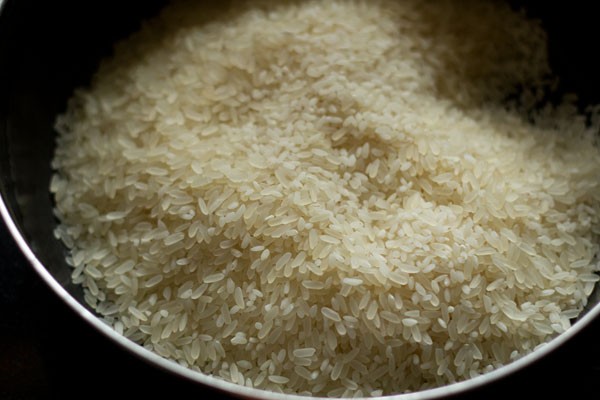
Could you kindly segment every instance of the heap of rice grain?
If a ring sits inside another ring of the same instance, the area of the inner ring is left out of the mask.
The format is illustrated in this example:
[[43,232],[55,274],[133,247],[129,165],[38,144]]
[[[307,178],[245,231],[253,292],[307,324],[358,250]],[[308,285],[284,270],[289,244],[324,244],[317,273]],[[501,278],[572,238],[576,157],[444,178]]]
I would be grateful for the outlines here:
[[55,233],[69,248],[74,282],[84,285],[86,300],[114,329],[151,350],[190,368],[245,386],[289,393],[330,396],[371,396],[419,390],[471,378],[511,362],[565,331],[584,307],[596,281],[600,200],[600,153],[591,127],[568,105],[544,108],[533,125],[502,101],[521,89],[533,95],[549,80],[544,33],[537,24],[497,2],[345,1],[270,1],[234,2],[228,6],[173,5],[116,49],[115,57],[103,63],[90,88],[79,90],[57,123],[58,136],[51,187],[60,224]]

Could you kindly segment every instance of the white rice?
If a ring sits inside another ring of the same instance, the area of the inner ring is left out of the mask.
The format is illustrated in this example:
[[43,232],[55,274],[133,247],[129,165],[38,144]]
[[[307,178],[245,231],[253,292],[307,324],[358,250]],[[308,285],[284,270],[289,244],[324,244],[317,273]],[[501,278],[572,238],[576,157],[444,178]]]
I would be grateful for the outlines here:
[[[79,89],[57,123],[58,136],[51,187],[60,223],[55,234],[69,248],[74,282],[84,285],[86,301],[119,332],[155,352],[193,369],[240,384],[279,392],[338,397],[369,396],[414,391],[468,379],[511,362],[568,329],[585,304],[596,282],[600,201],[600,152],[595,142],[598,125],[590,127],[570,104],[543,107],[533,118],[530,108],[549,81],[544,33],[538,25],[498,2],[344,1],[279,1],[271,0],[210,7],[184,3],[171,6],[138,33],[117,46],[115,56],[102,64],[89,89]],[[519,108],[504,101],[520,93]]]

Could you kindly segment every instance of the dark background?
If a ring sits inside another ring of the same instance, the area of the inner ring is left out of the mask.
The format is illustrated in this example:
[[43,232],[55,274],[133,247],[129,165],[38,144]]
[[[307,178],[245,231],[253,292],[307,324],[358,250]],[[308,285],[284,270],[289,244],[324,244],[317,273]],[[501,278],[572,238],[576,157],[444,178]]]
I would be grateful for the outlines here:
[[[0,399],[59,399],[133,396],[137,399],[156,398],[161,394],[199,398],[211,396],[215,393],[147,365],[109,341],[78,317],[50,291],[25,260],[0,221]],[[74,85],[84,84],[101,56],[109,53],[112,41],[132,30],[132,16],[139,16],[139,7],[143,4],[146,15],[154,13],[163,0],[90,1],[8,0],[0,18],[0,132],[6,115],[14,117],[16,110],[25,129],[15,130],[18,134],[29,134],[41,127],[48,130],[50,118],[60,110]],[[600,318],[564,346],[539,362],[516,374],[458,398],[462,399],[553,398],[557,395],[572,398],[600,398]],[[562,89],[579,93],[585,103],[600,103],[599,62],[596,56],[600,36],[594,2],[547,2],[527,0],[513,3],[526,3],[532,15],[542,18],[549,33],[553,68],[562,78]],[[44,148],[40,152],[47,155],[51,152],[51,138],[33,138],[25,144]],[[41,226],[45,223],[29,215],[29,220]],[[49,236],[47,244],[54,239]],[[43,242],[36,245],[43,248]]]

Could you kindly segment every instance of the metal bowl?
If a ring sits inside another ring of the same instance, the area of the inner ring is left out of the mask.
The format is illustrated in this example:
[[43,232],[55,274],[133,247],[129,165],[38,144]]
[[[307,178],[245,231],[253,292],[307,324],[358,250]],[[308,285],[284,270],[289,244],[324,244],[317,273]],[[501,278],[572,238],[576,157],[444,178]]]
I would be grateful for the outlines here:
[[[52,200],[48,190],[51,173],[50,164],[54,146],[53,122],[56,114],[62,111],[74,88],[87,83],[101,58],[110,54],[113,43],[137,29],[141,20],[156,13],[165,1],[157,0],[119,2],[115,0],[91,1],[70,1],[0,0],[0,213],[18,245],[35,270],[53,291],[84,320],[111,340],[150,364],[195,382],[241,397],[279,400],[304,398],[246,388],[198,373],[166,360],[121,336],[104,324],[84,302],[82,289],[70,281],[70,268],[65,261],[65,248],[52,236],[56,223],[52,211]],[[522,1],[513,3],[525,6],[532,15],[541,18],[549,34],[551,57],[554,69],[561,78],[560,92],[574,91],[579,94],[581,105],[600,103],[600,80],[597,72],[600,66],[589,50],[595,47],[595,39],[592,6],[564,9],[546,2]],[[394,396],[395,399],[430,399],[460,393],[487,384],[533,363],[559,347],[583,329],[600,314],[600,289],[596,288],[590,299],[588,307],[569,330],[534,352],[502,368],[470,380],[426,391]]]

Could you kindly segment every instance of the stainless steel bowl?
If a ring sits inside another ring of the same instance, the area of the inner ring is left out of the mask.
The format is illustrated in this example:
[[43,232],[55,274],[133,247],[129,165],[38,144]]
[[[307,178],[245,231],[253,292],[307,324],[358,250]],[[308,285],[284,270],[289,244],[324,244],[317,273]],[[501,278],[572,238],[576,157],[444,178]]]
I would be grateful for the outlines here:
[[[52,200],[48,191],[54,142],[53,122],[55,115],[64,109],[66,101],[75,87],[86,84],[101,58],[111,53],[112,43],[135,30],[142,19],[156,13],[165,1],[159,0],[119,2],[115,0],[42,2],[33,0],[0,0],[0,213],[16,242],[37,273],[58,296],[83,319],[119,346],[155,366],[192,381],[242,397],[279,400],[302,398],[298,396],[285,396],[260,390],[246,388],[198,373],[166,360],[119,335],[99,320],[84,302],[81,288],[70,282],[70,267],[64,262],[65,250],[53,237],[55,222],[52,212]],[[574,91],[580,94],[582,104],[600,103],[599,64],[593,60],[591,49],[595,48],[591,7],[563,9],[543,2],[525,1],[532,14],[541,18],[550,34],[551,56],[555,70],[563,77],[561,91]],[[562,345],[583,329],[600,314],[600,291],[598,287],[590,299],[589,307],[568,331],[554,339],[547,345],[509,365],[474,379],[422,392],[394,396],[395,399],[433,399],[463,392],[489,383],[530,365]]]

